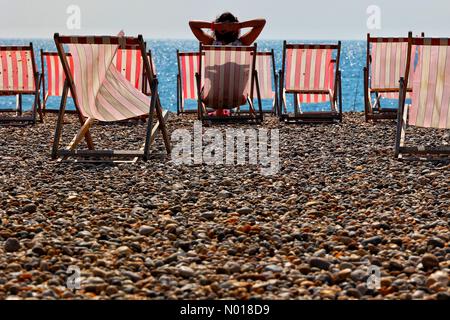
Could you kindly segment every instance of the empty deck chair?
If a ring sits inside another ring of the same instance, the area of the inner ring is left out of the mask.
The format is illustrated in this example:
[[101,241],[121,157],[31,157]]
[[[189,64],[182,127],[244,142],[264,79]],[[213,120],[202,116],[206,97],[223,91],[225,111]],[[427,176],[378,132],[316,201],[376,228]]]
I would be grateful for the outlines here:
[[[407,66],[404,76],[400,80],[399,108],[397,122],[397,131],[395,147],[395,156],[400,159],[423,160],[450,160],[450,146],[405,146],[405,139],[407,126],[413,126],[425,128],[446,129],[450,129],[450,38],[413,38],[410,32],[408,42],[408,54],[412,51],[413,47],[417,46],[419,50],[418,59],[412,75],[409,66],[414,63],[410,54],[408,55]],[[411,83],[412,87],[411,105],[405,105],[406,94],[408,93],[407,83]]]
[[[58,112],[58,108],[47,108],[47,101],[49,97],[61,97],[62,95],[65,78],[64,71],[57,52],[45,52],[41,49],[41,67],[43,72],[42,87],[43,96],[42,105],[42,110],[45,112]],[[144,82],[144,69],[140,51],[141,50],[131,47],[130,48],[118,49],[116,56],[114,58],[113,63],[122,74],[128,80],[139,90],[149,95],[150,88],[148,82]],[[70,70],[73,70],[73,61],[70,53],[67,53],[67,59]],[[147,55],[152,62],[152,70],[155,75],[156,73],[154,63],[152,58],[151,51],[147,51]],[[67,112],[75,112],[73,111],[65,110]],[[69,90],[69,97],[71,96]]]
[[[290,44],[285,41],[283,48],[283,57],[282,68],[279,79],[280,83],[280,91],[279,96],[280,102],[278,107],[280,120],[285,122],[306,123],[330,123],[342,121],[342,104],[340,62],[340,55],[341,43],[333,44]],[[311,104],[324,103],[326,102],[330,104],[330,109],[323,111],[319,110],[309,111],[302,110],[302,104]],[[288,113],[286,104],[288,95],[292,95],[294,108],[294,114]]]
[[[382,108],[382,99],[398,99],[399,95],[399,90],[398,81],[405,73],[407,59],[408,43],[408,38],[389,38],[371,37],[369,33],[367,36],[367,53],[366,66],[364,70],[365,117],[366,122],[371,120],[390,119],[396,119],[397,115],[397,108]],[[410,98],[411,86],[407,85],[407,98]],[[411,53],[415,55],[415,50],[413,47]],[[414,66],[413,62],[410,67]]]
[[[103,36],[61,36],[55,34],[54,39],[66,78],[62,96],[52,153],[52,159],[74,157],[102,161],[113,161],[127,159],[134,163],[139,157],[148,160],[150,146],[158,129],[161,130],[167,152],[170,153],[170,143],[165,123],[168,111],[163,112],[158,95],[158,81],[152,71],[151,63],[148,58],[142,60],[145,74],[151,84],[151,98],[144,94],[125,78],[113,63],[119,47],[123,49],[130,46],[141,51],[142,56],[146,56],[145,44],[141,35],[137,37],[125,37],[121,35],[117,37]],[[147,129],[144,146],[141,150],[122,151],[108,150],[95,150],[89,130],[95,121],[104,122],[113,122],[140,117],[148,115]],[[81,129],[68,146],[60,151],[59,145],[62,132],[63,120],[66,104],[69,88],[81,123]],[[73,59],[73,71],[71,71],[63,45],[68,46]],[[89,150],[76,150],[77,145],[85,138]],[[153,124],[153,114],[157,115],[157,122]]]
[[177,114],[193,113],[197,113],[197,108],[193,109],[189,109],[185,108],[186,102],[190,100],[198,100],[196,83],[195,74],[199,72],[200,60],[199,62],[200,52],[179,52],[177,49],[177,62],[178,66],[177,85]]
[[[260,89],[261,99],[268,100],[272,100],[272,106],[271,110],[263,109],[263,113],[270,113],[275,114],[278,108],[276,103],[278,102],[277,97],[278,75],[276,74],[275,61],[274,51],[273,50],[269,52],[258,52],[256,62],[256,71],[257,71]],[[273,85],[275,86],[275,90],[273,89]]]
[[[200,120],[207,121],[233,121],[240,122],[259,123],[263,121],[263,115],[259,83],[256,68],[256,55],[257,49],[256,45],[249,47],[219,46],[207,46],[200,44],[200,53],[205,58],[200,60],[200,64],[199,73],[196,74],[196,78],[198,101],[198,115]],[[256,89],[258,104],[258,110],[256,110],[253,103],[254,91]],[[247,103],[250,110],[246,111],[241,110],[241,106],[246,105]],[[200,79],[204,79],[203,84]]]
[[[37,114],[39,114],[40,121],[42,121],[42,117],[40,105],[40,85],[41,77],[36,68],[34,53],[32,43],[27,46],[0,46],[0,97],[16,96],[16,108],[4,108],[0,107],[0,113],[15,113],[15,116],[0,116],[0,123],[4,123],[17,125],[32,124],[36,123]],[[23,115],[22,95],[30,95],[34,96],[33,102],[31,108],[31,114]]]

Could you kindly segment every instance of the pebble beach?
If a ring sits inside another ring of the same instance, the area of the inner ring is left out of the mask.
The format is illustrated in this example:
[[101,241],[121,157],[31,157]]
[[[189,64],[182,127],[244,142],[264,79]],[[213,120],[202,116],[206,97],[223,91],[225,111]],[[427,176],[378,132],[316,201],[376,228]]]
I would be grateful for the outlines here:
[[[178,165],[165,155],[161,136],[157,136],[150,161],[133,164],[105,165],[51,161],[50,154],[57,115],[46,114],[45,123],[30,127],[0,127],[0,299],[337,299],[416,299],[437,300],[450,299],[449,275],[450,271],[450,163],[412,162],[394,160],[393,152],[396,124],[392,121],[365,123],[363,113],[346,113],[342,124],[328,125],[287,125],[268,115],[262,125],[229,125],[238,128],[278,128],[280,137],[280,171],[272,176],[261,175],[257,165]],[[91,133],[98,147],[138,148],[142,140],[145,124],[97,125]],[[410,129],[412,142],[450,143],[449,131]],[[195,117],[171,115],[168,122],[169,132],[181,128],[192,130]],[[69,266],[77,266],[81,272],[81,288],[73,291],[66,286]],[[64,129],[65,143],[69,142],[79,127],[74,115],[67,115]],[[367,287],[370,266],[380,267],[380,287],[374,290]],[[224,131],[228,125],[213,125]]]

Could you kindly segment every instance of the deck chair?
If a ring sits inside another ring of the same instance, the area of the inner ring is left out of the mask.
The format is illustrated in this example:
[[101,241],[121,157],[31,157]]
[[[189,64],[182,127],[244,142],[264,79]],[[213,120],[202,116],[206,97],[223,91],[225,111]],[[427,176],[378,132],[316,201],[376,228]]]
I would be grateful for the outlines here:
[[[64,71],[57,52],[44,52],[41,48],[41,62],[42,74],[45,75],[42,80],[42,93],[43,91],[42,108],[42,112],[58,112],[58,109],[52,108],[47,108],[47,101],[49,97],[62,97],[63,88],[65,79]],[[148,95],[150,94],[150,88],[148,82],[144,82],[144,70],[143,63],[139,49],[138,49],[132,47],[118,50],[114,59],[113,63],[122,74],[129,81],[139,90]],[[66,58],[69,64],[70,70],[73,70],[73,60],[70,53],[66,53]],[[150,50],[147,54],[152,64],[152,70],[155,75],[156,73],[154,64]],[[66,110],[66,113],[74,113],[76,111]],[[70,90],[68,96],[71,97]],[[72,77],[74,76],[72,72]]]
[[178,66],[177,85],[177,114],[197,113],[197,108],[193,109],[186,109],[185,107],[186,101],[191,100],[198,100],[196,84],[195,74],[198,72],[200,64],[199,60],[200,54],[199,52],[181,52],[177,49],[177,62]]
[[[245,47],[223,46],[206,46],[201,43],[200,48],[201,57],[205,56],[200,61],[199,73],[196,73],[196,78],[198,101],[198,118],[203,121],[261,123],[263,119],[262,105],[258,77],[256,69],[256,58],[257,46]],[[258,104],[258,110],[256,110],[253,103],[254,91],[255,87],[256,89]],[[248,112],[241,110],[241,106],[248,104],[249,108]],[[201,79],[204,79],[203,85]]]
[[[167,111],[162,110],[158,92],[158,81],[152,71],[151,63],[148,58],[143,59],[144,72],[151,85],[150,89],[151,97],[145,95],[126,79],[113,63],[119,47],[123,49],[128,46],[139,48],[142,55],[147,57],[145,44],[141,35],[137,37],[126,37],[121,34],[115,37],[109,36],[61,36],[56,33],[54,39],[66,78],[63,90],[52,152],[52,159],[65,160],[69,157],[81,158],[88,161],[105,162],[136,162],[140,157],[145,161],[149,159],[150,146],[153,141],[158,130],[162,132],[163,138],[167,153],[170,153],[170,142],[166,127]],[[113,122],[140,117],[148,114],[147,128],[144,146],[139,150],[127,150],[123,151],[109,150],[95,150],[89,130],[95,121],[104,122]],[[59,149],[66,103],[69,89],[71,92],[81,125],[81,129],[66,148]],[[73,58],[73,77],[66,56],[63,45],[67,45]],[[84,137],[89,150],[77,150],[76,148]],[[153,123],[153,114],[157,115],[157,122]]]
[[[425,128],[450,129],[450,38],[413,38],[409,32],[408,45],[408,56],[405,76],[400,79],[399,107],[397,121],[397,130],[395,146],[395,157],[399,159],[414,160],[450,160],[450,146],[425,146],[413,147],[405,146],[405,139],[407,126],[413,126]],[[412,75],[410,65],[414,63],[410,54],[414,46],[418,46],[418,59]],[[405,105],[405,101],[408,90],[406,83],[412,83],[411,105]]]
[[[15,116],[0,116],[0,124],[18,125],[35,124],[37,119],[37,114],[39,115],[39,119],[42,123],[42,115],[40,105],[40,83],[42,78],[36,68],[34,53],[32,42],[27,46],[0,46],[0,97],[11,96],[16,96],[16,108],[0,108],[0,113],[15,113]],[[22,95],[32,95],[34,98],[31,108],[31,115],[24,115],[22,103]]]
[[[289,44],[284,40],[282,69],[279,78],[280,83],[279,104],[279,115],[280,121],[298,123],[333,123],[342,121],[342,96],[340,64],[340,54],[341,44],[340,40],[337,44]],[[302,104],[319,103],[325,103],[330,102],[330,110],[320,111],[302,111]],[[294,115],[287,112],[286,100],[288,94],[292,95],[294,107]]]
[[[367,44],[366,67],[364,67],[364,73],[365,117],[366,122],[372,120],[374,121],[384,119],[397,119],[397,108],[382,108],[382,99],[399,99],[399,89],[398,82],[400,77],[405,74],[405,70],[407,58],[408,42],[408,38],[388,38],[372,37],[367,33]],[[411,88],[409,84],[407,87],[407,98],[410,99]],[[414,47],[412,51],[412,54],[416,53]],[[414,66],[413,62],[410,67]]]
[[[258,80],[260,88],[261,99],[266,100],[272,100],[272,106],[271,110],[263,109],[263,113],[268,113],[275,114],[278,108],[277,105],[278,101],[277,97],[278,75],[276,74],[275,59],[274,51],[272,50],[269,52],[258,52],[256,62],[256,69],[258,76]],[[273,83],[275,87],[275,91],[273,88]],[[257,90],[256,88],[253,90]]]

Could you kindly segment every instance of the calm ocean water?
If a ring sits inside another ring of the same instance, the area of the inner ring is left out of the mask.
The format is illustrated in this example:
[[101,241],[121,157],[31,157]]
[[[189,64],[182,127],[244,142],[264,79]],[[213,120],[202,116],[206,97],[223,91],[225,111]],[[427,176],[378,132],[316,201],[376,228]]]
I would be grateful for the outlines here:
[[[163,107],[172,111],[176,111],[176,80],[178,71],[176,57],[176,50],[185,51],[198,51],[198,42],[191,40],[147,40],[148,47],[152,50],[160,83],[160,94]],[[363,111],[363,69],[365,62],[365,57],[366,43],[363,41],[342,41],[341,64],[343,95],[343,107],[344,111]],[[32,42],[35,49],[36,61],[40,70],[40,49],[47,51],[56,51],[53,40],[35,39],[0,39],[0,44],[26,44]],[[268,41],[258,41],[258,50],[268,50],[275,49],[275,54],[277,71],[280,69],[282,57],[282,41],[272,40]],[[10,108],[15,106],[15,97],[0,97],[0,108]],[[59,107],[59,99],[48,99],[48,107],[55,108]],[[24,99],[24,106],[30,105],[32,100],[29,96]],[[264,101],[264,107],[269,106],[271,102]],[[69,102],[69,108],[74,106]],[[306,42],[304,41],[291,41],[294,42]],[[196,106],[195,101],[191,106]],[[309,43],[314,41],[306,41]]]

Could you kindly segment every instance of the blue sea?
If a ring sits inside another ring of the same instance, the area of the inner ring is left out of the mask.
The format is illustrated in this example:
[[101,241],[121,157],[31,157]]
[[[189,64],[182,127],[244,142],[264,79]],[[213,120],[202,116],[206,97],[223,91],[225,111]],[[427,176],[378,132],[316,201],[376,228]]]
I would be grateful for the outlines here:
[[[198,51],[198,42],[193,40],[151,40],[147,39],[147,46],[152,50],[158,74],[160,98],[164,108],[172,111],[176,111],[177,95],[177,74],[178,70],[176,58],[176,50],[185,51]],[[343,111],[363,111],[363,68],[365,64],[366,44],[364,41],[342,41],[341,62],[342,81],[343,97]],[[15,44],[27,44],[32,41],[34,47],[38,69],[40,69],[40,49],[47,51],[56,51],[53,40],[37,39],[0,39],[0,45]],[[258,50],[269,50],[274,49],[275,53],[277,71],[281,68],[282,52],[282,40],[258,41]],[[0,97],[0,108],[10,108],[15,107],[15,97]],[[49,98],[47,105],[48,108],[59,108],[59,98]],[[24,107],[31,105],[32,97],[24,97]],[[269,108],[271,105],[271,101],[263,101],[264,108]],[[289,41],[295,43],[313,43],[319,41],[299,41]],[[193,102],[187,105],[187,107],[195,107],[197,103]],[[71,100],[67,108],[73,108]],[[332,41],[320,41],[321,42],[334,42]]]

